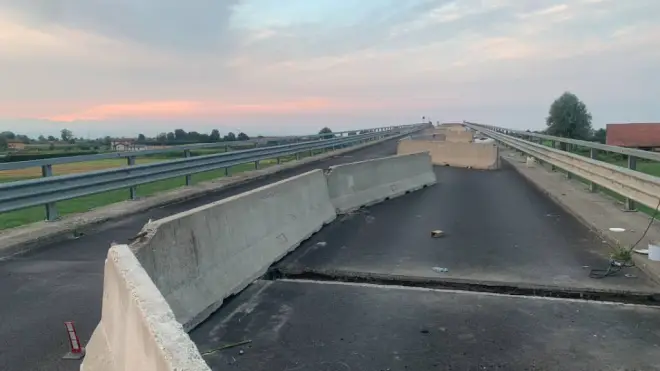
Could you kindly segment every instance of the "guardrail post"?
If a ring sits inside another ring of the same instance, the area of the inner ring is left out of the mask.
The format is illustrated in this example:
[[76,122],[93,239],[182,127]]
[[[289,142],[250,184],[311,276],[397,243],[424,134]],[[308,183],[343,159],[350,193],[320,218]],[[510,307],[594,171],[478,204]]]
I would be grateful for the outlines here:
[[[636,207],[635,201],[629,198],[625,198],[625,210],[628,211],[635,211]],[[632,170],[636,170],[636,157],[631,155],[628,155],[628,168]]]
[[300,159],[300,154],[298,151],[295,155],[295,159],[298,160]]
[[[129,196],[130,200],[134,200],[137,199],[137,187],[135,186],[131,186],[133,187],[129,187]],[[135,156],[131,156],[127,157],[127,166],[131,166],[135,165],[136,161],[136,160]]]
[[[596,183],[592,182],[590,182],[590,184],[589,188],[590,192],[595,192],[598,190],[598,186]],[[596,159],[597,157],[597,149],[593,148],[590,148],[590,158],[592,159]]]
[[[186,186],[190,186],[192,184],[192,180],[191,175],[185,175],[185,184]],[[185,151],[184,149],[184,157],[187,158],[191,157],[191,155],[190,150],[186,149]]]
[[[55,203],[45,203],[46,215],[46,221],[52,221],[58,219],[58,214]],[[52,176],[52,164],[41,165],[42,177],[48,177]]]
[[255,160],[254,166],[255,170],[258,170],[259,168],[259,160],[257,160],[256,162]]
[[[551,141],[551,144],[552,148],[556,148],[556,143],[553,139],[553,141]],[[551,165],[551,171],[555,171],[556,170],[556,166],[552,164]]]
[[[573,146],[569,143],[560,142],[561,151],[562,150],[567,152],[571,152],[572,147]],[[570,171],[566,170],[566,177],[567,179],[571,179],[572,177],[572,173],[571,175]]]

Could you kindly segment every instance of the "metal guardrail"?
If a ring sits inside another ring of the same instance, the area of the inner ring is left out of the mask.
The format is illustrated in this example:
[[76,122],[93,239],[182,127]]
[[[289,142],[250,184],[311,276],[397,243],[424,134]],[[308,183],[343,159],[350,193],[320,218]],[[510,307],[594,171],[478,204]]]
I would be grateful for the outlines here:
[[[574,174],[591,182],[590,191],[596,191],[598,185],[626,197],[626,208],[630,210],[635,209],[635,201],[654,209],[660,204],[660,178],[635,170],[635,166],[629,166],[635,163],[633,159],[637,157],[655,159],[657,154],[639,150],[612,146],[545,135],[511,130],[465,122],[464,125],[509,146],[525,153],[541,161],[546,162],[567,172],[567,176]],[[591,149],[590,157],[583,156],[541,144],[514,136],[505,132],[514,134],[583,146]],[[597,160],[594,150],[601,150],[624,154],[628,154],[628,168],[623,167]]]
[[[110,159],[124,158],[128,159],[138,157],[175,152],[182,152],[185,157],[189,156],[190,151],[198,149],[225,147],[226,152],[235,147],[244,147],[250,145],[254,145],[257,149],[259,142],[258,138],[244,141],[204,143],[185,145],[178,145],[162,149],[158,149],[135,151],[127,151],[64,157],[58,157],[45,159],[0,163],[0,171],[13,170],[34,167],[42,167],[42,174],[48,172],[46,167],[54,165]],[[303,139],[323,139],[329,136],[332,138],[354,136],[349,134],[361,132],[372,133],[382,132],[398,128],[412,127],[414,125],[406,125],[404,126],[396,126],[345,131],[323,134],[281,137],[280,141],[284,143]]]
[[467,123],[505,134],[517,136],[531,140],[535,138],[538,140],[548,140],[552,142],[552,147],[555,148],[557,143],[564,143],[577,146],[586,147],[592,149],[621,154],[637,158],[641,158],[660,162],[660,153],[631,148],[608,145],[595,142],[565,138],[517,130],[502,128],[491,126],[472,123]]
[[46,220],[53,220],[58,218],[55,202],[108,191],[129,188],[131,200],[136,198],[136,186],[161,180],[182,176],[186,176],[186,185],[190,185],[192,174],[224,168],[226,176],[231,166],[255,162],[255,169],[261,160],[277,158],[279,164],[280,157],[295,155],[298,160],[300,152],[340,148],[395,135],[406,135],[415,130],[415,126],[408,125],[399,127],[392,127],[387,130],[375,130],[369,133],[338,138],[274,146],[185,158],[141,165],[132,164],[125,167],[75,174],[55,176],[47,176],[35,179],[4,183],[0,183],[0,212],[6,212],[39,205],[46,205]]

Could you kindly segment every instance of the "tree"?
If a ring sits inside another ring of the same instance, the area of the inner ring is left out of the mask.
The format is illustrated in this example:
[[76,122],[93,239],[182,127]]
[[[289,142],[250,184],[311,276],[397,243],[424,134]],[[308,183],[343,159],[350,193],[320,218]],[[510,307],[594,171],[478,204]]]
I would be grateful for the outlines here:
[[219,142],[221,139],[219,131],[217,129],[213,129],[210,134],[209,139],[212,142]]
[[163,133],[159,133],[156,138],[157,142],[158,142],[161,144],[165,144],[167,141],[167,133],[161,132]]
[[576,95],[569,92],[566,92],[553,102],[549,111],[549,115],[546,120],[548,128],[546,132],[550,135],[569,138],[587,140],[591,138],[592,134],[592,128],[591,123],[592,117],[584,103],[578,99]]
[[5,151],[7,148],[7,138],[1,135],[0,136],[0,151]]
[[333,137],[331,128],[325,127],[319,131],[319,134],[329,134],[327,135],[322,136],[322,138],[327,139],[331,138]]
[[146,138],[144,134],[139,134],[137,140],[138,143],[144,143],[146,142]]
[[15,139],[15,135],[13,132],[9,131],[3,131],[5,132],[0,132],[0,137],[3,137],[9,140],[11,140]]
[[250,139],[249,136],[242,132],[240,132],[237,137],[238,140],[241,141],[246,141]]
[[187,133],[182,129],[175,129],[174,131],[174,135],[176,140],[179,141],[185,140],[187,137]]
[[606,143],[606,129],[602,128],[595,131],[591,139],[592,141],[597,142],[604,144]]
[[38,136],[38,141],[41,142],[45,142],[47,141],[45,136],[41,135]]
[[61,132],[61,139],[66,142],[67,142],[73,139],[74,138],[73,135],[72,131],[71,131],[67,129],[62,129]]
[[355,131],[351,131],[348,133],[348,137],[349,136],[357,135],[357,132]]
[[166,134],[166,138],[167,142],[171,142],[175,140],[176,138],[175,139],[175,134],[173,132],[169,132]]
[[51,142],[54,142],[58,140],[58,139],[51,135],[47,137],[47,140]]
[[228,134],[224,136],[224,141],[234,141],[236,140],[236,136],[233,132],[229,132]]

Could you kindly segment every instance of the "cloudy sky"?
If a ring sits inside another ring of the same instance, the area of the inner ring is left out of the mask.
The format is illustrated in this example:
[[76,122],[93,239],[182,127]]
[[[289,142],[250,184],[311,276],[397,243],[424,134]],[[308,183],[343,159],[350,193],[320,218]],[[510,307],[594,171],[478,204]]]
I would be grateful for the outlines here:
[[468,120],[515,128],[542,128],[551,101],[567,89],[577,94],[593,112],[595,128],[610,122],[660,121],[660,0],[645,0],[186,0],[0,0],[0,129],[32,134],[57,132],[65,126],[79,136],[154,134],[176,128],[203,131],[219,128],[223,132],[239,129],[253,134],[310,133],[327,124],[335,130],[411,123],[426,115],[436,121]]

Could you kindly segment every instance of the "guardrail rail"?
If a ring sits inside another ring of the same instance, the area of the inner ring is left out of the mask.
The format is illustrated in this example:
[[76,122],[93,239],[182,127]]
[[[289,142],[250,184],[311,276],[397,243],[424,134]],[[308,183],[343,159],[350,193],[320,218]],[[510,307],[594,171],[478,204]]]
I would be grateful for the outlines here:
[[[590,182],[590,189],[593,193],[601,186],[625,197],[625,209],[630,210],[636,209],[635,202],[638,202],[652,209],[657,209],[660,204],[660,178],[652,175],[636,171],[637,158],[660,161],[660,153],[630,148],[606,145],[599,143],[558,137],[542,134],[484,125],[464,121],[464,125],[487,136],[550,165],[566,171],[567,178],[574,174]],[[620,166],[597,160],[597,151],[603,151],[627,155],[627,167]],[[589,148],[590,152],[589,157],[569,152],[571,146],[579,146]],[[552,142],[550,147],[539,143],[544,140]]]
[[[137,198],[136,186],[175,177],[184,176],[186,185],[191,185],[193,174],[225,168],[225,175],[229,175],[229,167],[254,162],[255,169],[259,169],[259,161],[276,158],[279,164],[281,157],[294,156],[298,159],[300,154],[309,151],[310,155],[317,150],[333,150],[397,135],[406,135],[419,129],[419,125],[398,126],[305,136],[317,140],[277,145],[191,157],[189,152],[193,149],[215,147],[225,145],[217,143],[180,146],[166,149],[126,152],[45,159],[0,164],[0,171],[40,166],[42,170],[42,178],[0,183],[0,213],[41,205],[45,205],[46,220],[52,221],[58,218],[56,202],[114,190],[127,188],[129,192],[128,197],[133,200]],[[65,175],[52,175],[52,165],[96,160],[109,158],[126,158],[128,166],[117,168]],[[143,156],[183,150],[184,158],[147,164],[136,165],[135,160],[137,156]],[[364,134],[353,134],[361,131]]]

